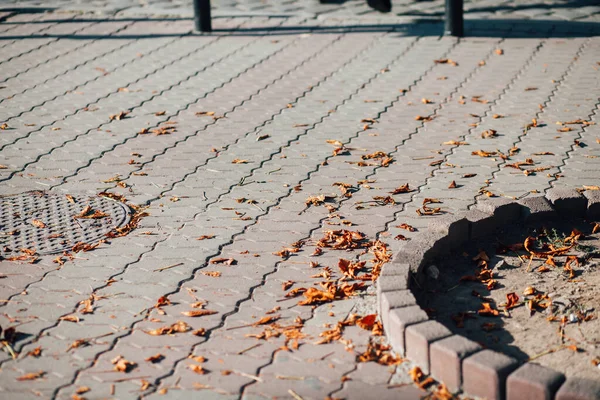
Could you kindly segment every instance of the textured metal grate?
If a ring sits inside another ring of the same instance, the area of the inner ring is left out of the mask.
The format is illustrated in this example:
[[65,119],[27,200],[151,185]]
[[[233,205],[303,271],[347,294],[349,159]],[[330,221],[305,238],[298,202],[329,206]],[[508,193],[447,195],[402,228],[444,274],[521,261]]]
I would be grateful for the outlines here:
[[[16,195],[0,196],[0,255],[6,257],[16,254],[22,249],[31,249],[42,255],[57,253],[70,249],[76,244],[82,242],[88,244],[96,243],[114,228],[126,224],[130,217],[130,209],[122,203],[100,196],[92,197],[86,196],[53,194],[36,191]],[[76,218],[85,211],[88,218]]]

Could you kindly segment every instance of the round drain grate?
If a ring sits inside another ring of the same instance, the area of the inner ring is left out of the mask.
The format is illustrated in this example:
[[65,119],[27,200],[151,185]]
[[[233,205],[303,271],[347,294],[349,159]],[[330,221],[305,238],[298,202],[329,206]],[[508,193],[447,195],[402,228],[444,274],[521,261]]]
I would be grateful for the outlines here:
[[100,196],[92,197],[86,196],[53,194],[36,191],[14,195],[0,196],[0,255],[7,257],[19,252],[23,249],[35,250],[39,255],[58,253],[69,250],[78,243],[92,244],[104,238],[112,229],[126,224],[130,217],[130,209],[122,203]]

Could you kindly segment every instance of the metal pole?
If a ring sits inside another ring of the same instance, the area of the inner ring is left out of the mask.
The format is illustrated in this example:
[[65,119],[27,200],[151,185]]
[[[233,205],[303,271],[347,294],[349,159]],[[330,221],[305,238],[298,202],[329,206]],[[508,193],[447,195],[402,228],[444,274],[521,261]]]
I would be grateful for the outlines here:
[[455,36],[462,37],[464,33],[463,24],[463,0],[445,0],[445,35]]
[[211,15],[210,0],[193,0],[194,8],[194,18],[195,28],[197,31],[208,32],[212,32],[211,19]]

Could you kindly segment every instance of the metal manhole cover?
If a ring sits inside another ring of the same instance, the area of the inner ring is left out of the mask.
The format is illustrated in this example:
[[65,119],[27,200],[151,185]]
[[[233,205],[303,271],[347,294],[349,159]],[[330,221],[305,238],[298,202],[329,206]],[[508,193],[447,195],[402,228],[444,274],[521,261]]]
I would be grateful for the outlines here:
[[61,195],[35,191],[14,195],[0,196],[0,256],[6,256],[13,255],[23,249],[35,250],[39,255],[58,253],[71,249],[74,245],[82,242],[88,244],[96,243],[113,229],[128,223],[130,216],[130,210],[126,205],[108,198],[98,196],[94,197],[75,195]]

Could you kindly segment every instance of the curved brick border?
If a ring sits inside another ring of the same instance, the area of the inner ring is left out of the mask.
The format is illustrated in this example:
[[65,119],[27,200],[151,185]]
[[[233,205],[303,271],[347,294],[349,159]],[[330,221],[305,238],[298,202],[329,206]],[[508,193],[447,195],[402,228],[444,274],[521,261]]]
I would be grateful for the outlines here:
[[427,315],[418,305],[410,289],[411,280],[422,282],[425,278],[424,269],[437,259],[471,240],[476,240],[503,226],[518,224],[530,225],[559,218],[571,217],[600,220],[600,191],[587,191],[581,194],[574,189],[554,189],[549,190],[545,196],[535,196],[516,201],[500,198],[491,199],[481,202],[472,210],[436,219],[430,225],[428,231],[422,233],[408,243],[383,270],[377,285],[378,310],[386,333],[394,350],[415,362],[426,373],[443,382],[454,392],[461,390],[470,395],[490,399],[550,399],[565,400],[569,399],[600,400],[600,380],[589,380],[574,378],[566,379],[562,373],[531,363],[520,365],[517,360],[495,351],[484,349],[477,343],[459,335],[453,335],[448,328],[436,321],[429,320]]

